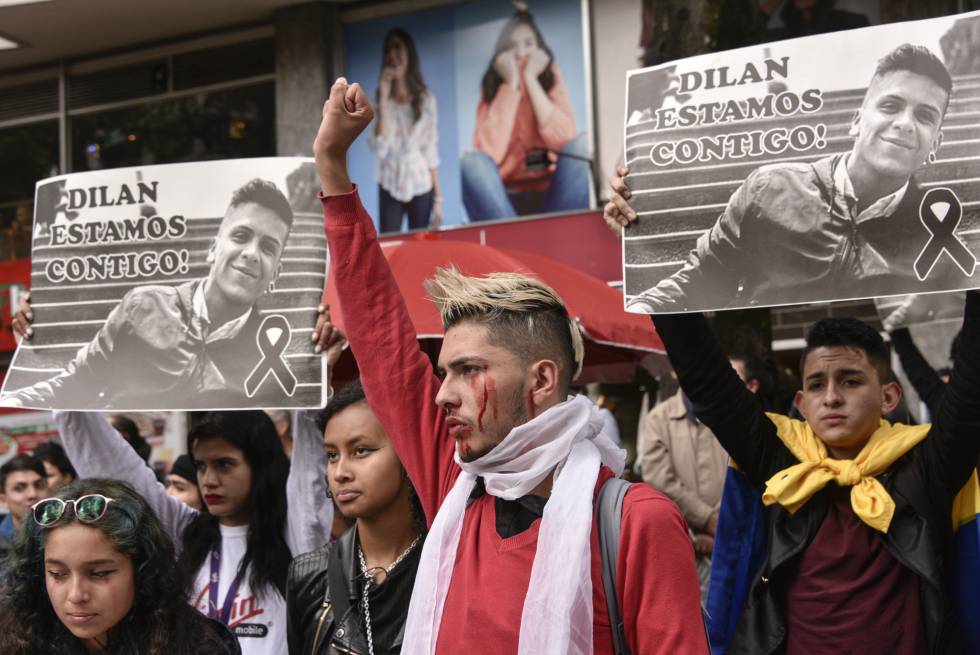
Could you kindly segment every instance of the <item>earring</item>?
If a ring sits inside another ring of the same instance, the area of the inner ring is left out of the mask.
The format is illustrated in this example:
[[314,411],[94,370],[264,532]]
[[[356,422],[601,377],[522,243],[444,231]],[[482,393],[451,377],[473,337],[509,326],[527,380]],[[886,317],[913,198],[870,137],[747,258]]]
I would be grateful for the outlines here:
[[271,281],[268,286],[268,292],[271,293],[275,290],[276,286],[275,280]]
[[935,151],[931,151],[928,156],[928,163],[933,164],[936,162],[937,158]]

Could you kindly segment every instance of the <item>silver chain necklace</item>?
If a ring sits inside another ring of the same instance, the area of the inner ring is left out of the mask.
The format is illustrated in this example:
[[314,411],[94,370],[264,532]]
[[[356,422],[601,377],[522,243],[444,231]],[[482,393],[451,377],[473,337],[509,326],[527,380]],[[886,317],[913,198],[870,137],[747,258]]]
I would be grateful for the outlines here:
[[357,550],[361,572],[365,579],[362,596],[367,641],[369,655],[374,655],[372,626],[369,605],[369,591],[373,580],[373,576],[380,571],[384,572],[386,580],[393,569],[417,546],[421,539],[421,535],[417,535],[407,548],[389,565],[368,568],[359,542]]

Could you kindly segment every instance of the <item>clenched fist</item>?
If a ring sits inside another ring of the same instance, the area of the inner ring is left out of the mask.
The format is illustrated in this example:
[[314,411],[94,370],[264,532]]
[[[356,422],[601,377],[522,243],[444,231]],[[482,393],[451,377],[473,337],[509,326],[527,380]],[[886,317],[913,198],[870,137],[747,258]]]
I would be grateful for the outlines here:
[[374,112],[365,92],[358,83],[348,84],[346,78],[340,77],[331,87],[330,94],[323,107],[322,120],[313,145],[314,156],[323,191],[327,195],[349,192],[351,188],[346,166],[346,155],[351,144],[370,123],[374,116]]

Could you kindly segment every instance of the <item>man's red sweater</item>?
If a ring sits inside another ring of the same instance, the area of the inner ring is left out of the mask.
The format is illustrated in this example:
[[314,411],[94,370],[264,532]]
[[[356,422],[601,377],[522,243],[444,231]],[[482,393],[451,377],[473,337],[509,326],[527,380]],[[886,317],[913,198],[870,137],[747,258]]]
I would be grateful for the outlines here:
[[[447,434],[443,414],[434,401],[440,385],[428,358],[420,350],[409,314],[380,246],[371,219],[362,206],[356,192],[322,198],[332,274],[341,301],[344,323],[368,402],[383,425],[415,487],[430,524],[461,471],[453,459],[455,444]],[[616,583],[628,644],[633,655],[706,653],[708,649],[700,611],[699,588],[687,526],[675,504],[647,484],[632,484],[624,501]],[[436,652],[449,655],[478,648],[482,655],[509,654],[517,652],[522,611],[536,548],[540,518],[525,531],[504,540],[496,533],[494,499],[485,493],[470,504],[465,513],[453,576],[445,603]],[[594,515],[592,535],[593,638],[595,655],[612,655],[612,641],[601,574],[601,563]],[[603,468],[595,490],[612,474]]]

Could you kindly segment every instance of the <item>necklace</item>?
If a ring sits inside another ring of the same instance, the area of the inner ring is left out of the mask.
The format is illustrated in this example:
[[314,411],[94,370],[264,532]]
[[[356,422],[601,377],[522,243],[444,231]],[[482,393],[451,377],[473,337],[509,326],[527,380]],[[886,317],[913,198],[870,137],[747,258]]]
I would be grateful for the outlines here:
[[373,646],[373,636],[369,604],[369,591],[375,575],[380,572],[385,573],[384,581],[392,571],[417,546],[421,539],[421,535],[417,535],[404,551],[388,566],[380,566],[368,568],[359,542],[357,551],[361,573],[365,578],[362,594],[362,598],[369,655],[374,655]]

